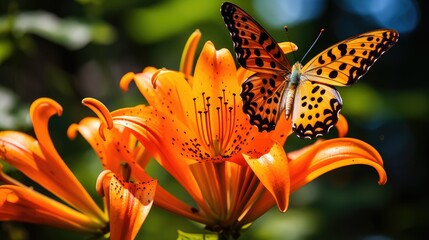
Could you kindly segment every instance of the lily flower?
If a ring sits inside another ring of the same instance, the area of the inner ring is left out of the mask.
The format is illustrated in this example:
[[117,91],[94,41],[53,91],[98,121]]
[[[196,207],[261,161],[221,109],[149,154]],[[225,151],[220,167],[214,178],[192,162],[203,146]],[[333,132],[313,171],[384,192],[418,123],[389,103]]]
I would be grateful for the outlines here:
[[[345,166],[359,164],[369,165],[376,169],[379,175],[379,184],[386,183],[386,175],[381,157],[375,149],[363,141],[343,137],[317,142],[302,149],[286,153],[283,147],[287,138],[292,132],[290,123],[283,115],[274,131],[259,133],[257,128],[251,125],[242,110],[242,101],[239,96],[241,82],[252,73],[242,68],[237,69],[231,53],[226,49],[217,50],[210,41],[206,41],[192,74],[194,56],[201,34],[197,31],[192,34],[185,47],[179,71],[147,67],[140,73],[128,73],[121,79],[120,86],[125,92],[133,80],[149,104],[120,109],[109,113],[103,104],[93,99],[84,99],[101,119],[107,129],[124,128],[131,132],[157,162],[177,180],[193,200],[193,204],[185,203],[173,196],[163,197],[168,193],[164,188],[162,195],[157,191],[162,188],[158,185],[154,203],[155,205],[205,225],[206,229],[216,232],[224,238],[238,238],[240,230],[257,219],[275,205],[282,212],[287,211],[290,194],[324,173]],[[342,137],[347,132],[347,121],[341,116],[337,128]],[[284,54],[294,51],[298,48],[292,43],[281,43]]]
[[134,182],[126,181],[121,175],[117,175],[109,170],[104,170],[99,176],[97,183],[97,191],[100,195],[105,197],[105,201],[108,208],[110,223],[110,239],[134,239],[152,207],[156,184],[156,180],[152,180],[148,182]]
[[34,129],[36,139],[24,133],[15,131],[0,131],[0,158],[52,193],[65,202],[59,202],[36,191],[32,187],[27,186],[8,176],[2,170],[0,180],[6,184],[0,186],[0,221],[9,220],[43,224],[80,231],[101,234],[109,221],[103,212],[93,200],[62,159],[56,150],[50,137],[48,129],[48,121],[52,115],[62,115],[62,107],[56,102],[47,98],[40,98],[33,102],[30,108],[30,114]]
[[[40,98],[31,105],[30,114],[34,127],[36,139],[24,133],[15,131],[6,131],[0,132],[0,158],[11,165],[52,193],[64,202],[57,201],[36,191],[31,187],[23,184],[1,171],[0,179],[4,184],[0,186],[0,221],[20,221],[48,225],[56,227],[86,232],[98,235],[110,234],[110,239],[134,239],[141,225],[145,219],[152,205],[156,181],[151,179],[144,182],[130,182],[121,175],[108,170],[103,171],[99,176],[96,185],[98,193],[104,198],[105,206],[105,212],[100,209],[63,161],[53,145],[48,129],[48,121],[54,114],[61,115],[62,109],[59,104],[49,98]],[[98,154],[106,154],[106,151],[99,150]],[[70,129],[69,136],[73,135]],[[121,169],[118,166],[115,170]]]

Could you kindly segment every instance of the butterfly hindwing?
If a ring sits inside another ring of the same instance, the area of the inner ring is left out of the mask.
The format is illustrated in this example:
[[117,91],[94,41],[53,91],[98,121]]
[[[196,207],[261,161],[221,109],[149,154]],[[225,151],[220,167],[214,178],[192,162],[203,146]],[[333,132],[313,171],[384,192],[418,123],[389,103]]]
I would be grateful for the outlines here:
[[301,138],[307,138],[312,139],[318,136],[322,136],[328,133],[331,128],[337,124],[339,111],[341,110],[342,104],[342,100],[338,92],[334,87],[327,85],[309,81],[301,81],[297,88],[294,102],[292,118],[292,130]]
[[384,29],[380,29],[361,34],[338,43],[325,50],[316,56],[305,65],[302,70],[304,78],[315,81],[331,85],[342,86],[351,85],[360,79],[379,58],[397,42],[399,35],[395,30]]
[[241,97],[243,101],[243,111],[249,116],[251,124],[257,126],[258,130],[261,132],[265,130],[268,131],[274,130],[277,121],[280,115],[283,111],[284,104],[281,103],[286,87],[286,83],[283,76],[267,73],[255,73],[243,82],[242,87]]
[[258,23],[248,14],[243,10],[237,6],[231,3],[225,2],[221,7],[221,13],[225,23],[230,33],[234,46],[238,63],[245,68],[257,72],[271,73],[277,71],[282,71],[287,74],[290,73],[291,68],[290,64],[286,58],[284,53],[277,43],[262,26]]

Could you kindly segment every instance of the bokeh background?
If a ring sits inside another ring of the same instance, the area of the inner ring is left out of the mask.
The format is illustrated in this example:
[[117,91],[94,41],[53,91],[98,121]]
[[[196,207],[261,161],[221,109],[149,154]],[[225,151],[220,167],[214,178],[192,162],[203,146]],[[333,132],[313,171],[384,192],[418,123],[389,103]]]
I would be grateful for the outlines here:
[[[343,168],[324,175],[292,195],[289,212],[283,214],[274,209],[259,219],[244,233],[242,239],[362,239],[366,240],[421,239],[428,236],[429,220],[428,173],[429,158],[424,151],[428,150],[429,84],[427,69],[428,44],[425,37],[428,33],[427,2],[411,0],[380,0],[376,1],[332,0],[243,0],[234,2],[247,11],[268,30],[277,41],[293,41],[301,48],[288,59],[293,62],[301,59],[321,29],[326,30],[304,61],[331,45],[350,36],[378,28],[393,28],[400,32],[399,42],[376,63],[362,80],[352,87],[339,88],[344,102],[342,113],[347,117],[350,127],[349,136],[364,140],[378,149],[384,160],[388,178],[387,185],[379,186],[376,172],[370,167],[360,166]],[[120,91],[118,85],[120,78],[129,71],[138,72],[147,66],[178,69],[182,49],[188,37],[197,28],[203,33],[199,50],[205,41],[211,40],[216,47],[232,49],[232,43],[219,11],[221,0],[131,0],[125,1],[103,0],[1,0],[0,5],[0,130],[11,129],[33,133],[27,113],[31,102],[40,97],[52,97],[64,107],[64,115],[50,119],[50,128],[57,149],[88,190],[98,199],[94,190],[95,181],[101,168],[96,156],[82,137],[72,141],[66,138],[66,127],[93,113],[80,104],[84,97],[98,98],[111,109],[139,104],[145,101],[134,87],[127,94]],[[138,239],[177,239],[177,229],[187,232],[204,233],[200,226],[160,209],[153,208],[139,234]],[[32,224],[0,222],[0,239],[89,239],[86,235]],[[310,143],[290,136],[285,147],[288,151]],[[164,186],[170,185],[171,178],[163,173],[154,173]],[[286,25],[290,28],[287,35],[282,27]],[[19,176],[12,168],[9,173]]]

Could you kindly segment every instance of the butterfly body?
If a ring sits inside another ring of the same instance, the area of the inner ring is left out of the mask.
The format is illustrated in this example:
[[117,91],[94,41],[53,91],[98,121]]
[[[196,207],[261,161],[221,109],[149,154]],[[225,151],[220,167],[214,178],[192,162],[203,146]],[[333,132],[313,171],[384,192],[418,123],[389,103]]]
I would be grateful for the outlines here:
[[301,75],[302,71],[301,70],[302,66],[300,62],[296,62],[292,67],[291,73],[287,76],[286,77],[285,81],[288,81],[288,85],[286,90],[286,94],[285,111],[286,119],[290,119],[289,118],[292,112],[293,102],[294,102],[296,90],[301,81]]
[[[257,127],[259,131],[271,131],[275,129],[277,122],[282,114],[291,119],[293,130],[298,137],[312,139],[316,137],[325,135],[338,122],[338,116],[343,104],[340,95],[334,86],[347,86],[356,82],[362,77],[384,52],[388,50],[397,42],[399,35],[395,30],[385,29],[375,30],[352,37],[331,46],[314,57],[303,66],[299,61],[291,65],[280,47],[264,28],[247,13],[239,7],[231,3],[225,2],[221,8],[221,13],[232,38],[238,62],[243,68],[256,72],[242,83],[242,90],[240,94],[243,101],[243,110],[249,117],[250,123]],[[289,43],[290,52],[296,50],[296,45]]]

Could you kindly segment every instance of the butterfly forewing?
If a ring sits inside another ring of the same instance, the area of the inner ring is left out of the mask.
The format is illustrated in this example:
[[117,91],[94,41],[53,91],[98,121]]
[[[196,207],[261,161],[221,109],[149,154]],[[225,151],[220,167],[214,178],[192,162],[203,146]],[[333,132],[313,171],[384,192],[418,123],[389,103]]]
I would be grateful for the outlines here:
[[225,2],[221,7],[221,13],[225,23],[230,33],[234,46],[238,63],[245,68],[257,72],[274,73],[272,72],[281,71],[287,74],[290,73],[291,67],[283,52],[277,43],[252,17],[239,7],[231,3]]
[[318,136],[322,136],[328,133],[331,128],[337,123],[339,111],[341,110],[342,104],[341,98],[337,90],[331,86],[310,81],[302,81],[298,86],[295,97],[292,118],[292,128],[297,135],[301,138],[307,138],[312,139]]
[[342,86],[351,85],[360,79],[379,58],[397,42],[399,35],[395,30],[382,29],[361,34],[343,41],[330,47],[319,54],[307,63],[302,70],[304,77],[312,81],[315,81],[331,85]]
[[268,131],[274,130],[277,121],[283,111],[284,104],[281,103],[286,87],[286,83],[284,77],[276,74],[264,73],[256,73],[249,77],[242,85],[241,97],[243,101],[243,111],[249,116],[251,124],[257,126],[258,130],[261,132],[265,130]]

